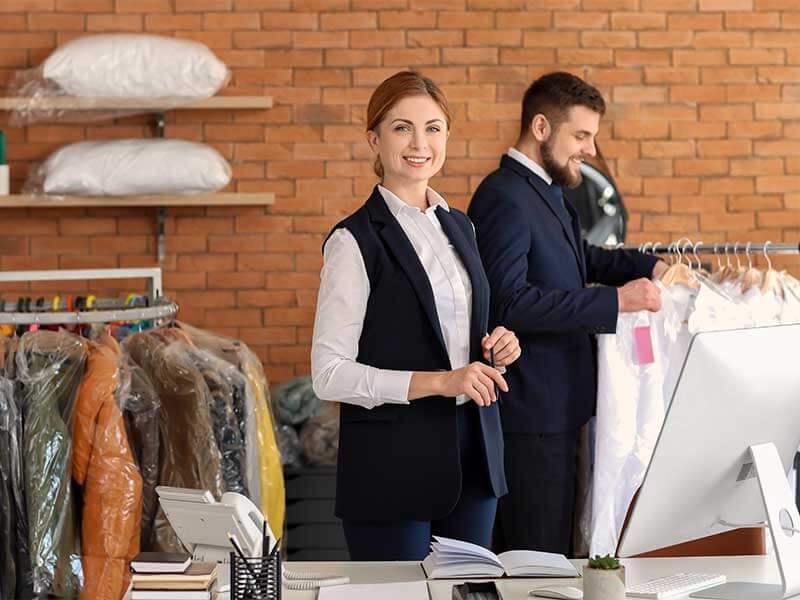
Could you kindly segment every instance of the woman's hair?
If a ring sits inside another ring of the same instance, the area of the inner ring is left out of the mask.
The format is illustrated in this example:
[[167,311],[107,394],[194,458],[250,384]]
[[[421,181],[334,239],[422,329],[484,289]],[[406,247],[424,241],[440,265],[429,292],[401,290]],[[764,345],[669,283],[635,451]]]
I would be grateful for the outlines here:
[[[367,131],[374,131],[380,124],[391,109],[402,99],[411,96],[426,95],[432,98],[438,105],[444,114],[448,130],[450,129],[451,115],[447,101],[442,91],[431,79],[413,71],[402,71],[384,80],[376,89],[370,98],[367,110]],[[379,155],[374,162],[373,168],[378,178],[383,178],[383,168]]]

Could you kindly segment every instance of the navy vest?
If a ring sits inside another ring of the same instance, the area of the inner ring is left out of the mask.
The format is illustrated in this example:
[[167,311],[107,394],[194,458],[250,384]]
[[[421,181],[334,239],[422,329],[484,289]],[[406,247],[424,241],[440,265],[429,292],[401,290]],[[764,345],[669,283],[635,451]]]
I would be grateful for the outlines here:
[[[436,520],[450,513],[460,497],[461,477],[455,399],[438,396],[416,399],[408,405],[386,404],[370,409],[348,404],[341,404],[336,509],[337,516],[353,520]],[[411,243],[376,187],[365,205],[332,229],[347,228],[358,243],[370,282],[370,293],[359,344],[358,362],[384,369],[419,371],[451,370],[428,277]],[[489,287],[480,259],[472,227],[467,217],[459,211],[437,208],[438,219],[464,265],[472,283],[471,361],[482,360],[480,342],[487,329],[489,306]],[[499,496],[507,492],[503,466],[503,441],[497,404],[479,410],[489,476],[494,493]]]

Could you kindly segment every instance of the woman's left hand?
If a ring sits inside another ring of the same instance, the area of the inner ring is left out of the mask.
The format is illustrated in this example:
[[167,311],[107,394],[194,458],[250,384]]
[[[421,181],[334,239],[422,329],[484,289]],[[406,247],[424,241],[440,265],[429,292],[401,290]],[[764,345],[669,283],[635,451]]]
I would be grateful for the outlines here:
[[490,349],[494,348],[494,367],[509,366],[521,356],[521,349],[519,341],[515,334],[504,327],[498,326],[492,331],[491,335],[485,336],[482,340],[483,356],[488,362],[491,358]]

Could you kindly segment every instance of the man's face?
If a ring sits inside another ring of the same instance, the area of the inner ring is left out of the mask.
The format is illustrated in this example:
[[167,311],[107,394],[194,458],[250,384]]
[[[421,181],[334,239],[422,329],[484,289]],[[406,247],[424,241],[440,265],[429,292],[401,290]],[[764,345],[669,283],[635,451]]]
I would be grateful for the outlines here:
[[552,178],[554,183],[563,187],[572,188],[576,187],[581,183],[582,177],[580,169],[581,162],[587,157],[596,156],[595,139],[599,129],[600,114],[584,106],[574,106],[568,110],[566,120],[556,127],[543,142],[540,149],[544,168]]

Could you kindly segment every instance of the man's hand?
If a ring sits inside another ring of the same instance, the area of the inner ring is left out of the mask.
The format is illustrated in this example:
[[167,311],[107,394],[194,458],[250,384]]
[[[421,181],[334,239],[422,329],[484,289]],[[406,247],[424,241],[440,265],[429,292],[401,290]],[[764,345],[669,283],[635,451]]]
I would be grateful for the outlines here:
[[618,289],[618,304],[620,313],[634,312],[645,310],[656,312],[660,309],[661,303],[660,290],[648,279],[642,278],[630,282]]
[[652,272],[651,279],[654,280],[659,280],[663,274],[670,266],[663,260],[659,260],[655,265]]

